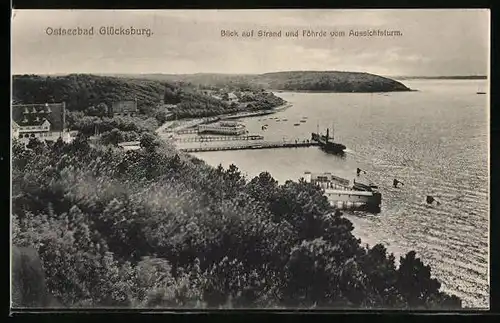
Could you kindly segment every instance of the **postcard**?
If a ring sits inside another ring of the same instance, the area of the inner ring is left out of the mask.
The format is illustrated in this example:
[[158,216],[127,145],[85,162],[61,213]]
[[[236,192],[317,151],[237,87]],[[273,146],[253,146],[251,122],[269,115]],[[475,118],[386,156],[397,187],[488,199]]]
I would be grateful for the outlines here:
[[451,311],[489,308],[489,126],[490,12],[486,9],[367,9],[352,10],[264,9],[255,10],[12,10],[11,153],[12,157],[11,236],[11,310],[37,308],[120,308],[150,310],[185,309],[316,309],[359,310],[374,309]]

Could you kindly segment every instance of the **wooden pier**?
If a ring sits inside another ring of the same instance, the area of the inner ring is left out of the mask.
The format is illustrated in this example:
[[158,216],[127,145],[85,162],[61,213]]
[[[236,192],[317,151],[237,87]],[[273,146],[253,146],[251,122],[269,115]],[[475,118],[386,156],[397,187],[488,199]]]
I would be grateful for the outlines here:
[[187,138],[175,138],[174,140],[178,142],[203,142],[224,141],[244,141],[259,140],[263,140],[265,136],[259,135],[247,135],[245,136],[203,136]]
[[216,146],[212,146],[191,148],[180,148],[181,151],[186,152],[197,152],[220,151],[239,150],[262,149],[292,148],[296,148],[317,146],[319,144],[315,142],[267,142],[263,143],[246,145]]

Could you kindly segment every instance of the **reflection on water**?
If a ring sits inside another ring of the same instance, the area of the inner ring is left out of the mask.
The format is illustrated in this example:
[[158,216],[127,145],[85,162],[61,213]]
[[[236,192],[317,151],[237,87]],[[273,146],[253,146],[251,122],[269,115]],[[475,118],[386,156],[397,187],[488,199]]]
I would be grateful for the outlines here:
[[[347,146],[345,158],[327,154],[316,147],[272,150],[211,152],[196,154],[210,164],[228,166],[233,163],[250,177],[268,170],[279,182],[302,177],[305,171],[318,172],[330,172],[350,180],[354,178],[358,167],[367,171],[367,175],[382,191],[382,210],[379,216],[346,215],[355,225],[355,233],[365,242],[371,244],[382,242],[396,255],[414,249],[432,266],[434,273],[443,283],[443,289],[463,298],[467,306],[488,307],[488,141],[487,96],[476,94],[478,86],[486,81],[426,81],[405,81],[409,87],[421,90],[416,92],[382,94],[276,93],[294,105],[290,108],[271,116],[243,119],[250,133],[261,134],[269,141],[310,139],[311,132],[324,132],[326,127],[334,130],[335,141]],[[426,195],[432,195],[442,203],[438,206],[429,206],[425,201]],[[405,184],[400,188],[392,188],[392,182],[395,177]]]

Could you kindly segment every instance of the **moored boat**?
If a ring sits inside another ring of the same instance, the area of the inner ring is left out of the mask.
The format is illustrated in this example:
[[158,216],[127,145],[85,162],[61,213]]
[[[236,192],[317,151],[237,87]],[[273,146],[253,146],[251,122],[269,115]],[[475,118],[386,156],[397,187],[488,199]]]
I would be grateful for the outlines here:
[[339,154],[343,154],[345,149],[348,148],[344,145],[339,143],[335,143],[333,137],[329,138],[329,130],[327,127],[326,135],[322,135],[318,133],[312,133],[311,136],[311,140],[314,141],[318,142],[319,145],[322,150],[329,153]]
[[317,173],[305,172],[304,181],[314,184],[323,189],[331,205],[338,207],[359,208],[375,213],[380,212],[382,199],[381,194],[377,189],[377,186],[364,179],[359,179],[355,180],[351,183],[349,180],[339,177],[327,172],[323,173]]

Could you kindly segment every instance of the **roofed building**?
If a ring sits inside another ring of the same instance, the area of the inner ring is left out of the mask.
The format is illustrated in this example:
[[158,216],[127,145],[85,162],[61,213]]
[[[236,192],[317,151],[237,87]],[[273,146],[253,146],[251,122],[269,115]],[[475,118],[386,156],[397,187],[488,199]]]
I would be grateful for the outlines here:
[[138,113],[137,103],[137,99],[132,101],[120,101],[114,102],[112,103],[111,112],[114,115],[124,115],[133,116]]
[[247,133],[245,125],[232,121],[221,121],[221,122],[210,124],[203,124],[198,126],[199,133],[207,133],[227,135],[232,135],[236,136],[241,135]]
[[44,140],[56,140],[60,137],[64,138],[69,137],[65,125],[65,103],[56,103],[52,104],[46,103],[44,104],[20,104],[12,106],[12,132],[13,138],[25,139],[34,138],[38,138]]
[[228,94],[228,101],[231,102],[237,102],[239,101],[238,96],[234,93],[232,92]]

